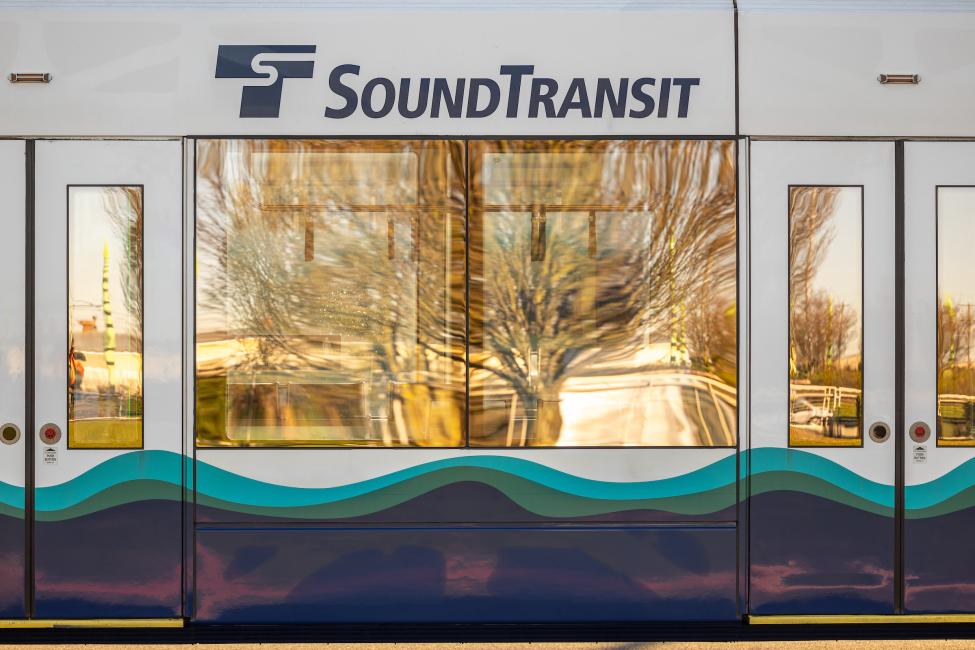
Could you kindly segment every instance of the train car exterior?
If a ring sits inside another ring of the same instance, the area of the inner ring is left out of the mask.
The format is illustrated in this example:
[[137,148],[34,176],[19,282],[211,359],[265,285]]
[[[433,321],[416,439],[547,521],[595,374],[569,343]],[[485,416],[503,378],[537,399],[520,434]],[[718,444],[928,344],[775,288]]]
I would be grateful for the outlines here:
[[8,273],[0,317],[0,617],[11,627],[113,621],[120,625],[401,623],[975,621],[975,561],[962,549],[975,530],[975,371],[972,360],[975,261],[975,1],[688,0],[473,2],[468,0],[116,1],[0,0],[0,250]]

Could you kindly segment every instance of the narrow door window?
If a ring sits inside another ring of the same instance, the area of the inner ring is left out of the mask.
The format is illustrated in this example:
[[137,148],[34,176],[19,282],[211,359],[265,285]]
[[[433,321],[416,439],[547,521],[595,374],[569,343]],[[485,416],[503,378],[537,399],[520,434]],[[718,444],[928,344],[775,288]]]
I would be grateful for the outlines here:
[[142,448],[143,434],[143,192],[140,186],[68,186],[68,330],[67,355],[68,443],[70,448]]
[[789,192],[789,445],[797,447],[822,446],[857,446],[862,444],[862,270],[863,190],[859,187],[792,186]]
[[958,446],[975,446],[975,374],[973,364],[975,289],[972,280],[975,275],[975,257],[972,252],[975,248],[975,187],[938,187],[937,192],[938,309],[937,372],[938,401],[937,406],[937,441],[939,445]]

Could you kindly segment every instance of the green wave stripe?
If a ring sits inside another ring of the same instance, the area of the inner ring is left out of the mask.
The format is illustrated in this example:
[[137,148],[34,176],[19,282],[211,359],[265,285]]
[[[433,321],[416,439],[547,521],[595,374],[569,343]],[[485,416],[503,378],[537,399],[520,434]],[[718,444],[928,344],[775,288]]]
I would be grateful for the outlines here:
[[[828,459],[800,449],[771,448],[765,447],[742,453],[742,461],[745,467],[749,467],[753,483],[752,493],[756,495],[755,488],[756,479],[766,474],[774,473],[781,481],[780,490],[808,491],[812,486],[801,477],[805,476],[812,477],[850,496],[842,499],[833,499],[849,505],[859,502],[868,502],[876,506],[894,511],[894,486],[872,481]],[[810,491],[817,496],[830,497],[817,491]],[[757,483],[768,482],[770,477],[766,477]]]
[[[356,517],[383,511],[439,488],[464,480],[491,485],[527,511],[545,517],[572,518],[649,508],[682,515],[705,515],[733,505],[736,495],[736,459],[733,455],[679,476],[644,482],[601,481],[577,476],[522,458],[494,454],[440,459],[346,485],[323,488],[291,487],[255,480],[199,461],[196,467],[199,503],[249,514],[311,519]],[[136,451],[117,456],[64,483],[36,490],[37,520],[46,521],[76,517],[130,502],[154,499],[180,500],[183,471],[192,471],[192,459],[166,451]],[[894,487],[872,481],[830,460],[799,449],[761,448],[741,454],[742,467],[750,468],[752,495],[778,491],[794,491],[813,495],[883,516],[893,516]],[[907,487],[908,518],[933,517],[975,506],[975,458],[929,483]],[[23,516],[24,489],[0,482],[0,514]]]

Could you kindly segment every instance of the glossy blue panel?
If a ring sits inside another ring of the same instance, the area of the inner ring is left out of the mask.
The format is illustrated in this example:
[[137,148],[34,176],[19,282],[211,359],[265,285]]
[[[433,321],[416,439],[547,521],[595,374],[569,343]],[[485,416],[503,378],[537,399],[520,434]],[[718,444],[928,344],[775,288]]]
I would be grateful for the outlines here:
[[24,561],[25,535],[24,520],[19,517],[4,515],[0,515],[0,618],[21,618],[25,616],[24,601],[25,590]]
[[750,499],[750,553],[749,609],[751,614],[893,614],[894,519],[821,497],[794,491],[769,491]]
[[182,505],[179,501],[148,500],[133,502],[58,521],[38,521],[35,525],[36,552],[35,561],[36,572],[35,615],[40,618],[91,618],[168,617],[181,616],[181,521]]
[[197,528],[196,620],[208,622],[246,623],[343,622],[576,621],[729,620],[736,618],[735,529],[731,527],[573,527],[405,528]]
[[910,613],[975,613],[975,555],[972,551],[972,542],[975,538],[975,508],[967,508],[939,516],[920,519],[906,519],[904,529],[905,551],[905,610]]

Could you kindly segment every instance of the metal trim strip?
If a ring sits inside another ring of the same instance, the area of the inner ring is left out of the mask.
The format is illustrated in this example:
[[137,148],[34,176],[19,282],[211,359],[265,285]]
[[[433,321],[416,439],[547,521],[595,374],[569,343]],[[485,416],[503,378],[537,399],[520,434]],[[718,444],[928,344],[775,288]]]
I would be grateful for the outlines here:
[[185,626],[184,618],[176,619],[48,619],[0,620],[0,629],[44,629],[67,628],[181,628]]
[[746,622],[750,625],[793,625],[826,624],[917,624],[971,623],[975,621],[975,614],[914,614],[912,615],[774,615],[748,616]]

